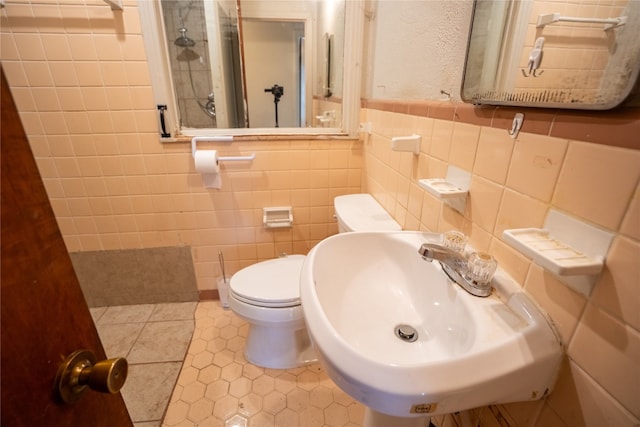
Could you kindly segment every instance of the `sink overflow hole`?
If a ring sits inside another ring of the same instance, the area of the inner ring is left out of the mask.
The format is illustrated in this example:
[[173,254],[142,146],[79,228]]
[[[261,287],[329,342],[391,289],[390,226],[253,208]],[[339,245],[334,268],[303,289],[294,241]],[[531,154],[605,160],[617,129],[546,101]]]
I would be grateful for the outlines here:
[[418,336],[416,329],[409,325],[401,324],[395,327],[395,335],[402,340],[406,342],[413,342],[417,340]]

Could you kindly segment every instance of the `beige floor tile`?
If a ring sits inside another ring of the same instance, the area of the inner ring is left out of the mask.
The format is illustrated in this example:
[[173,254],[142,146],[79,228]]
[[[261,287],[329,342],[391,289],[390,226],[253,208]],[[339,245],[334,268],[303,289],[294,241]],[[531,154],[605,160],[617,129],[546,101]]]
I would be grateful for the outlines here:
[[129,366],[129,376],[121,392],[130,415],[134,422],[161,420],[164,413],[172,393],[175,383],[175,379],[181,367],[181,362],[172,362],[170,363],[153,363]]
[[248,325],[230,311],[222,309],[216,302],[200,302],[195,311],[196,324],[192,341],[162,427],[169,427],[187,425],[240,426],[332,426],[345,425],[353,427],[361,425],[364,417],[364,406],[354,400],[335,385],[318,364],[285,370],[266,369],[248,363],[243,354]]
[[[127,357],[129,364],[128,378],[122,390],[122,395],[135,427],[159,427],[173,391],[176,387],[176,383],[183,361],[191,363],[193,355],[184,356],[191,340],[191,332],[194,326],[193,314],[197,303],[172,304],[150,304],[93,308],[91,311],[100,337],[108,357]],[[190,390],[194,402],[201,400],[201,396]],[[163,363],[151,363],[163,359],[176,359]],[[185,419],[189,408],[187,404],[185,412],[179,419]],[[215,372],[205,371],[211,377],[215,377]],[[148,343],[156,338],[155,346]],[[149,322],[151,319],[172,321],[161,321]],[[141,333],[149,325],[146,335]],[[202,402],[197,408],[206,406]],[[136,352],[130,353],[135,346]],[[194,369],[196,375],[200,372]]]
[[165,321],[163,322],[156,322],[146,323],[136,342],[130,352],[128,358],[130,363],[156,362],[175,361],[183,361],[187,347],[191,339],[193,331],[193,321]]
[[161,417],[163,427],[221,427],[332,426],[342,425],[352,427],[361,426],[364,416],[364,407],[337,387],[318,364],[285,370],[266,369],[248,363],[243,354],[248,328],[248,324],[228,310],[222,309],[217,302],[201,302],[115,307],[93,312],[102,340],[114,355],[122,355],[130,348],[127,357],[130,364],[129,377],[122,393],[136,427],[158,427]]
[[130,351],[144,326],[144,323],[127,323],[123,324],[97,324],[96,326],[104,349],[108,358],[121,357],[127,357]]
[[141,422],[133,423],[133,426],[136,427],[160,427],[161,424],[160,421],[153,421],[149,422]]
[[97,324],[100,319],[104,314],[107,311],[108,307],[91,307],[90,310],[91,315],[94,322],[95,323]]
[[155,306],[154,304],[143,304],[141,305],[135,305],[113,306],[109,307],[100,319],[98,323],[103,324],[114,324],[131,323],[146,322],[151,314]]
[[149,318],[149,321],[186,320],[193,320],[197,302],[183,302],[181,303],[170,303],[156,304],[154,309]]

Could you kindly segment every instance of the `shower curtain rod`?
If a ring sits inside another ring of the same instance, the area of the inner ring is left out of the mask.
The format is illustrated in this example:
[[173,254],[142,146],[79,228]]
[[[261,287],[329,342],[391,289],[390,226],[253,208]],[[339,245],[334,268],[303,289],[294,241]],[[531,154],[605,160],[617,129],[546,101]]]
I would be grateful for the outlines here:
[[[3,8],[7,5],[26,5],[49,6],[95,6],[100,5],[99,3],[93,4],[89,4],[77,2],[48,2],[40,1],[14,0],[8,1],[4,0],[0,0],[0,8]],[[112,10],[123,10],[122,0],[102,0],[102,2],[108,4]]]

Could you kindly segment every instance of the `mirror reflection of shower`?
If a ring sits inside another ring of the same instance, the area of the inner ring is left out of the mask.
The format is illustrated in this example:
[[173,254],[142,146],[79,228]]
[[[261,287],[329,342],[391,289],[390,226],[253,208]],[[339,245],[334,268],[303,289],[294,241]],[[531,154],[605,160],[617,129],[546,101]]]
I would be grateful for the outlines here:
[[195,46],[195,41],[187,36],[187,29],[183,27],[182,27],[178,29],[180,35],[174,42],[175,45],[180,47],[187,48]]
[[217,120],[215,100],[211,81],[208,43],[205,24],[203,24],[204,12],[202,1],[174,0],[161,0],[165,24],[166,29],[172,28],[178,34],[167,31],[169,50],[169,60],[171,65],[179,111],[181,125],[185,127],[217,127]]
[[196,43],[195,41],[187,36],[187,30],[184,26],[178,29],[180,35],[174,42],[175,45],[183,48],[183,51],[176,57],[180,61],[184,61],[187,63],[189,78],[191,85],[192,92],[196,102],[206,115],[207,114],[209,117],[216,118],[214,96],[213,92],[210,92],[207,97],[208,101],[204,104],[198,99],[193,79],[193,74],[191,66],[191,62],[197,59],[202,60],[201,56],[191,49]]

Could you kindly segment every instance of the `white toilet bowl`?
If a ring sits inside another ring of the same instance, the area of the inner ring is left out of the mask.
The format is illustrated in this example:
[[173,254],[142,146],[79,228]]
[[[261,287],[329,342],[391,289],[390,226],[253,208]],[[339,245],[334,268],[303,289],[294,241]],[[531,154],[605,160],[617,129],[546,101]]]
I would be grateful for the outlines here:
[[234,274],[230,281],[229,306],[234,313],[249,322],[249,329],[244,354],[246,359],[254,365],[276,369],[286,369],[304,365],[318,360],[308,337],[300,301],[299,286],[299,275],[305,255],[292,255],[258,263],[245,268]]
[[[309,338],[300,301],[299,281],[301,268],[306,257],[302,255],[293,255],[257,263],[237,272],[230,280],[228,302],[232,311],[250,324],[244,354],[247,360],[254,365],[276,369],[286,369],[304,365],[316,361],[317,357]],[[400,230],[401,228],[370,194],[352,194],[334,198],[334,204],[340,232],[383,230]]]

